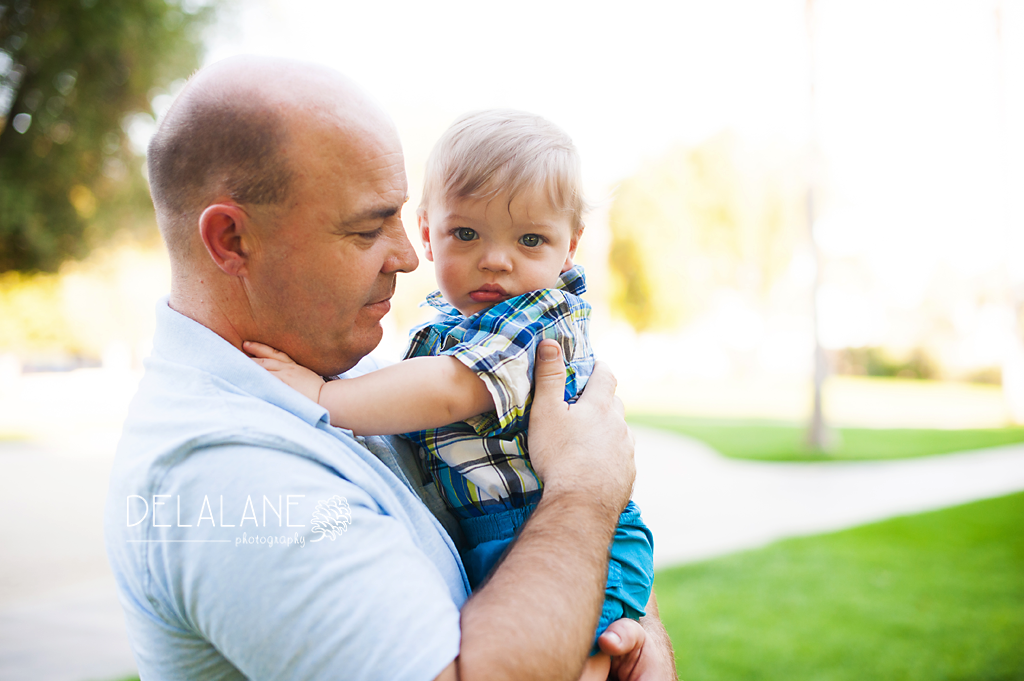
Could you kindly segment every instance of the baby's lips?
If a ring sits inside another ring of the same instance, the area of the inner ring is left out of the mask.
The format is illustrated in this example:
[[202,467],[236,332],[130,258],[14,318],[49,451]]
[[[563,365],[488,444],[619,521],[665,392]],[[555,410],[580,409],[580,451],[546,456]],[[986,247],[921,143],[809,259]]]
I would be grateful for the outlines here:
[[507,298],[508,296],[503,292],[495,290],[491,291],[487,290],[478,290],[469,293],[469,297],[475,302],[481,303],[479,302],[487,303],[498,302]]

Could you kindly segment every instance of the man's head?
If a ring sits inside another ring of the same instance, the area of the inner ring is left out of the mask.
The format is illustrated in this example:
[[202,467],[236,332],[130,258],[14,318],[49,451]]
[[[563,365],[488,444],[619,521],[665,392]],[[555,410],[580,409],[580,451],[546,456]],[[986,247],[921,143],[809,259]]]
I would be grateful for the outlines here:
[[196,76],[165,118],[149,144],[147,158],[149,184],[160,227],[173,260],[182,267],[194,266],[194,247],[201,247],[197,227],[199,216],[205,207],[219,198],[226,197],[241,206],[272,208],[280,206],[288,198],[295,173],[286,156],[287,132],[282,111],[271,104],[261,91],[249,92],[243,84],[224,83],[202,72]]
[[423,198],[418,211],[420,234],[427,258],[434,262],[439,287],[446,300],[468,316],[510,297],[556,285],[559,274],[570,268],[583,227],[582,215],[586,207],[582,194],[579,156],[570,138],[558,127],[536,115],[507,109],[472,113],[458,120],[438,141],[429,157]]
[[237,346],[244,340],[259,340],[290,354],[296,361],[325,374],[346,370],[377,345],[381,337],[380,319],[389,309],[397,272],[414,269],[417,261],[399,217],[408,193],[401,147],[390,119],[362,91],[338,73],[322,67],[282,60],[246,57],[221,62],[199,72],[185,88],[160,125],[149,149],[150,183],[159,224],[170,251],[173,278],[171,306],[206,325]]

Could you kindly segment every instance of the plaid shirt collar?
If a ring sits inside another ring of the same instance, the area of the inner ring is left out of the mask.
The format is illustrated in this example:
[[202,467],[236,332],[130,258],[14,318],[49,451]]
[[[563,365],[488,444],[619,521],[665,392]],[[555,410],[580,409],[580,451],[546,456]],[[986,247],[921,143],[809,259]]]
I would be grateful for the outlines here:
[[[555,288],[566,291],[577,296],[582,295],[586,290],[584,270],[582,266],[576,265],[560,275]],[[427,296],[424,303],[433,307],[443,314],[451,316],[461,316],[460,312],[444,299],[441,293],[438,289]]]

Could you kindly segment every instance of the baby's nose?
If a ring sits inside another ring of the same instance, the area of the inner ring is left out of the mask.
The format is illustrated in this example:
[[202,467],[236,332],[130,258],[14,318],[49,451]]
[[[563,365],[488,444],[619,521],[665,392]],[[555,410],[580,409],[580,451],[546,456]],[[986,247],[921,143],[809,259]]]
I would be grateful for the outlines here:
[[512,267],[512,260],[509,253],[505,249],[498,247],[492,247],[485,250],[481,257],[479,264],[480,269],[488,271],[499,272],[504,272],[511,271]]

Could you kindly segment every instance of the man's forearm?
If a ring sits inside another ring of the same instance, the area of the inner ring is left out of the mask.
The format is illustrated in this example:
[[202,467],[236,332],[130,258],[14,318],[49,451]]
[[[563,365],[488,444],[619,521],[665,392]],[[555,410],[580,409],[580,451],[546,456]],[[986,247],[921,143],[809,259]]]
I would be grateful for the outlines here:
[[663,666],[670,670],[671,678],[677,678],[675,672],[675,658],[671,640],[661,620],[653,589],[646,608],[646,615],[639,620],[646,633],[648,645],[655,646],[656,657],[663,662]]
[[462,637],[459,656],[438,678],[465,681],[492,679],[576,681],[593,638],[607,580],[608,551],[619,515],[626,504],[635,474],[632,437],[623,418],[623,406],[614,396],[615,379],[603,364],[597,363],[582,397],[573,406],[564,403],[565,369],[558,343],[545,339],[538,347],[529,437],[531,461],[544,482],[544,492],[539,506],[486,584],[461,609]]
[[459,678],[463,681],[479,679],[576,679],[592,642],[603,599],[607,575],[608,551],[619,512],[578,496],[569,494],[544,498],[508,554],[482,589],[478,590],[462,609],[462,644],[458,664]]

